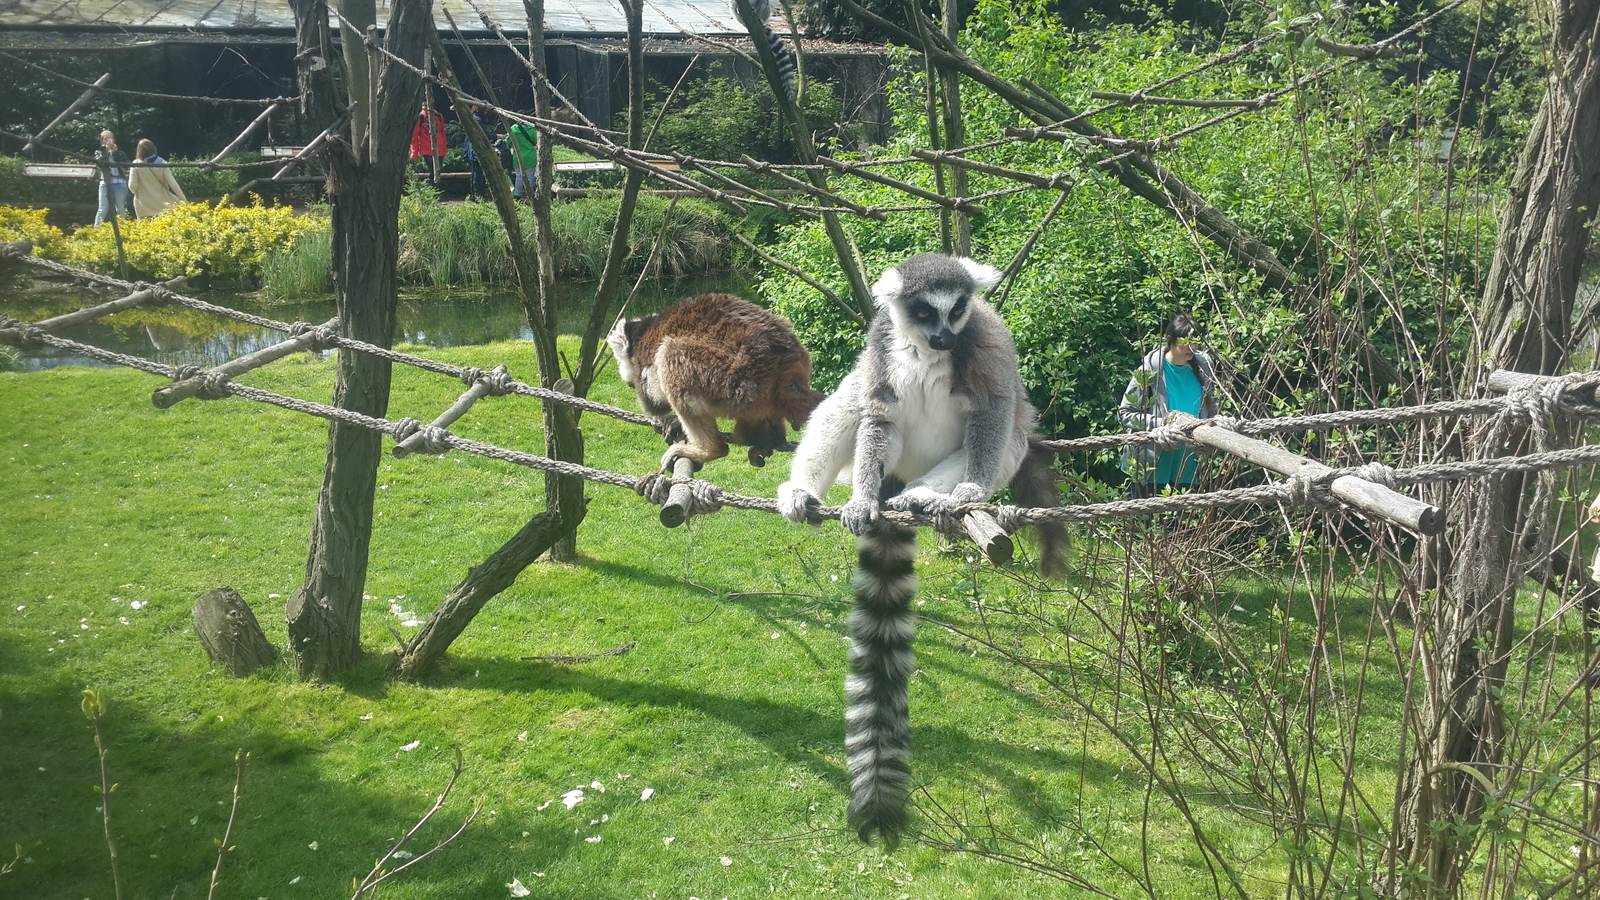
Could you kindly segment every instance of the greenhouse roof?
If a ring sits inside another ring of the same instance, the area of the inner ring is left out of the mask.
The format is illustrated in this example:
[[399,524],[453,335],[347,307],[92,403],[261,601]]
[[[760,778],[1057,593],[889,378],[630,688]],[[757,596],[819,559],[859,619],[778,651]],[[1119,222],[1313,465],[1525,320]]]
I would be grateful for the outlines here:
[[[26,27],[65,30],[90,29],[227,31],[293,30],[295,20],[288,0],[0,0],[0,28]],[[642,27],[647,34],[728,34],[744,32],[728,0],[646,0]],[[546,33],[574,35],[619,35],[627,33],[623,4],[618,0],[545,0]],[[523,32],[526,14],[521,0],[436,0],[435,9],[446,9],[463,31],[486,32],[475,7],[513,32]],[[378,23],[386,21],[387,2],[378,2]]]

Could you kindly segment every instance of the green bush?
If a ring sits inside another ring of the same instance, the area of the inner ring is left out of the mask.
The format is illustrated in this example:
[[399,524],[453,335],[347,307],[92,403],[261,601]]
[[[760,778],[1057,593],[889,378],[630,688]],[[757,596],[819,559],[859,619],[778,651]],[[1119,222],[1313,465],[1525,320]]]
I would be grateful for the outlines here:
[[95,178],[79,179],[49,178],[26,175],[24,169],[26,162],[19,157],[0,157],[0,206],[61,204],[68,203],[98,203],[98,182]]

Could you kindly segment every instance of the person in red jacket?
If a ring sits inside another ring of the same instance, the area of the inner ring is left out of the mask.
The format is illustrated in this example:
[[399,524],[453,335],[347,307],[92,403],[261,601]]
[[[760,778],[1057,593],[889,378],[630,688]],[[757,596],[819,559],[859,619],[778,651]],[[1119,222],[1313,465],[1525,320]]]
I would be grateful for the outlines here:
[[414,128],[410,145],[410,159],[415,160],[422,157],[427,159],[427,176],[430,185],[437,186],[438,174],[442,160],[447,151],[444,118],[438,110],[430,110],[425,106],[420,109]]

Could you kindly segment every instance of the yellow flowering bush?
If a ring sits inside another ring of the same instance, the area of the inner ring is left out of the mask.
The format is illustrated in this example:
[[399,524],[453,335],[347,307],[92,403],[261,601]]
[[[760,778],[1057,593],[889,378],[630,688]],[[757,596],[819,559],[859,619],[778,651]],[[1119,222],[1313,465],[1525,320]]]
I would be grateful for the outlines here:
[[29,209],[0,206],[0,242],[27,240],[33,242],[33,255],[54,257],[60,255],[65,245],[65,237],[62,230],[46,223],[47,210],[41,209]]
[[[222,205],[214,207],[202,202],[178,205],[153,218],[119,221],[128,265],[147,277],[166,279],[179,276],[239,279],[259,277],[263,258],[270,252],[288,250],[301,234],[328,227],[325,219],[311,214],[296,216],[288,206],[265,206],[257,196],[249,206]],[[65,261],[107,273],[116,269],[118,257],[111,223],[81,228],[67,240]]]

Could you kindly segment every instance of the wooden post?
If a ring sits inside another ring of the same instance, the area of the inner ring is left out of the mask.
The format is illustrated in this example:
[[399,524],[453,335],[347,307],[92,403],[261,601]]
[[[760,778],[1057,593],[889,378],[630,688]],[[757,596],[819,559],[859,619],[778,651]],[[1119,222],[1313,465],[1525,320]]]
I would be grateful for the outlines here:
[[276,654],[249,606],[232,587],[223,587],[207,592],[198,598],[192,609],[194,631],[211,660],[224,666],[232,676],[241,677],[257,669],[275,663]]
[[[435,419],[432,425],[441,428],[446,428],[472,408],[476,401],[489,393],[491,386],[488,378],[480,378],[443,413]],[[426,452],[423,448],[425,440],[421,432],[417,432],[395,445],[390,453],[396,458],[403,458],[414,453]],[[491,370],[491,374],[503,374],[507,372],[505,365],[498,365]]]
[[[232,377],[255,369],[299,351],[311,349],[321,338],[317,331],[313,330],[219,365],[205,373],[164,386],[153,392],[152,402],[157,408],[166,409],[186,399],[200,395],[204,389],[207,375],[217,373]],[[336,318],[324,323],[323,328],[336,328],[339,322]]]
[[[1441,509],[1353,475],[1346,475],[1333,480],[1328,487],[1336,498],[1368,514],[1424,535],[1439,534],[1447,524]],[[1328,466],[1265,442],[1214,425],[1202,425],[1193,429],[1190,436],[1197,443],[1224,451],[1259,466],[1284,475],[1318,476],[1333,470]],[[1188,418],[1186,414],[1174,413],[1176,417]]]
[[692,489],[687,482],[693,478],[694,470],[693,461],[683,457],[679,457],[674,460],[673,478],[681,482],[672,486],[667,502],[663,505],[660,515],[660,521],[665,527],[673,528],[682,525],[689,517],[689,511],[692,504]]
[[86,104],[90,101],[100,88],[105,86],[112,78],[109,72],[102,75],[76,100],[66,109],[36,134],[31,136],[29,142],[21,149],[20,154],[26,154],[42,141],[58,127],[72,117]]
[[208,166],[215,166],[235,151],[246,142],[254,131],[269,120],[272,114],[278,109],[281,104],[275,103],[270,105],[229,144],[209,161]]
[[989,561],[998,566],[1008,565],[1014,557],[1014,543],[991,514],[981,511],[972,511],[962,517],[961,524],[963,529]]
[[[33,323],[35,327],[48,331],[76,325],[140,305],[155,297],[157,292],[153,289],[144,289],[118,299]],[[162,283],[161,288],[178,289],[186,284],[188,278],[180,276]]]
[[425,120],[428,133],[428,157],[431,168],[431,184],[437,188],[440,175],[440,167],[437,149],[436,127],[434,121],[433,89],[429,79],[432,74],[432,48],[425,48],[423,60],[424,79],[423,83]]

